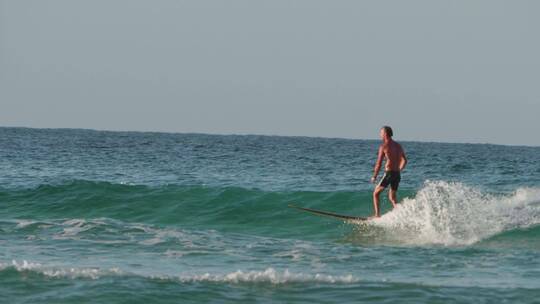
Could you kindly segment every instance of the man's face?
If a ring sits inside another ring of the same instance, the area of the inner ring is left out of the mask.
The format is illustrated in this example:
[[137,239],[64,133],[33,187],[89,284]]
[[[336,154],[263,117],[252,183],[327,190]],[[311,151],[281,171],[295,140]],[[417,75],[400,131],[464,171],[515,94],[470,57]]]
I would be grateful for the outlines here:
[[380,130],[380,138],[383,139],[384,139],[385,135],[385,131],[382,127]]

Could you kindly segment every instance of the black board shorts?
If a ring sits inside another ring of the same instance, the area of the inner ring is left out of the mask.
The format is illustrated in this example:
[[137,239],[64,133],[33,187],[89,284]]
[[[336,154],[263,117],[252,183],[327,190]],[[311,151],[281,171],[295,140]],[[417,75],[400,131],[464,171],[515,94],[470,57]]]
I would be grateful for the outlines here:
[[389,185],[390,185],[392,190],[394,190],[394,191],[398,189],[401,178],[400,173],[399,171],[386,171],[384,175],[378,185],[378,186],[385,188]]

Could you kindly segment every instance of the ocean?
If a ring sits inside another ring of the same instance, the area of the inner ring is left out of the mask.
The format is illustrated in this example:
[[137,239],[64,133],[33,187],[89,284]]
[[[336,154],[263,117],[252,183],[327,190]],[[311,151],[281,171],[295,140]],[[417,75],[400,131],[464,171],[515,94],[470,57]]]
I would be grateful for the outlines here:
[[384,214],[381,218],[362,223],[347,223],[298,211],[287,207],[292,204],[349,215],[368,216],[373,212],[371,194],[374,186],[369,183],[379,141],[325,138],[242,135],[222,135],[95,131],[91,130],[10,128],[0,128],[0,303],[404,303],[540,303],[540,147],[414,142],[401,142],[409,159],[398,194],[399,206],[392,211],[385,192],[381,203]]

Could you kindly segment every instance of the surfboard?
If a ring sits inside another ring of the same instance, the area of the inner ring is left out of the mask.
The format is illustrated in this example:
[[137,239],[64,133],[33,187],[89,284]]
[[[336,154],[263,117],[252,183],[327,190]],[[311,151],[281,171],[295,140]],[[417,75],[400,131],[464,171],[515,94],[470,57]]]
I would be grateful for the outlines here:
[[325,211],[318,210],[302,207],[297,206],[289,203],[288,207],[318,215],[323,216],[334,218],[342,220],[346,220],[365,221],[369,219],[365,217],[360,217],[347,215],[343,215]]

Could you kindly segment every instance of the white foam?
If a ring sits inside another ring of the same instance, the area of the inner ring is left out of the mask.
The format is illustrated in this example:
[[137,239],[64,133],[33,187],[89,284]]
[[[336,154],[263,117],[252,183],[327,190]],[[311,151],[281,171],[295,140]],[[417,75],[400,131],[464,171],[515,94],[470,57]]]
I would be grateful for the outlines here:
[[74,237],[78,235],[80,233],[91,229],[96,226],[92,224],[83,219],[72,219],[65,221],[63,224],[65,227],[62,234],[61,233],[61,237]]
[[458,183],[453,183],[441,181],[427,181],[424,186],[414,198],[407,198],[392,212],[372,221],[373,225],[384,228],[385,234],[391,234],[398,241],[409,244],[469,245],[497,234],[506,230],[531,227],[540,224],[540,189],[530,188],[521,188],[508,195],[492,195],[483,193],[477,189]]
[[[166,228],[145,224],[124,222],[107,218],[90,218],[88,219],[76,218],[70,219],[54,219],[47,222],[24,219],[3,222],[9,225],[14,225],[13,229],[20,229],[34,225],[40,230],[39,238],[44,239],[51,238],[57,240],[84,240],[104,244],[116,244],[137,243],[138,245],[153,246],[169,242],[180,244],[186,249],[199,250],[203,250],[208,247],[209,241],[212,245],[224,247],[224,244],[215,230],[193,231],[175,228]],[[37,235],[30,235],[28,239],[37,238]]]
[[66,278],[75,279],[79,278],[98,279],[104,276],[131,275],[155,279],[162,279],[176,281],[183,283],[212,282],[236,284],[241,283],[269,283],[274,284],[297,283],[325,283],[340,284],[355,283],[361,281],[351,274],[345,275],[333,275],[317,273],[310,274],[306,273],[295,273],[288,270],[279,271],[272,268],[268,268],[262,271],[246,271],[238,270],[233,272],[220,274],[202,273],[204,274],[192,274],[176,276],[134,273],[125,272],[115,267],[107,269],[87,267],[80,268],[74,267],[59,267],[45,266],[39,263],[29,262],[25,260],[19,262],[14,260],[9,264],[0,263],[0,271],[11,267],[20,272],[30,271],[42,274],[48,277],[57,278]]
[[17,223],[16,228],[19,229],[26,228],[26,227],[36,223],[38,222],[31,220],[17,220]]
[[360,280],[350,274],[346,275],[340,275],[336,276],[316,273],[315,274],[295,273],[291,272],[287,269],[283,271],[278,271],[273,268],[268,268],[263,271],[247,271],[237,270],[237,271],[225,274],[213,274],[207,273],[199,275],[183,276],[179,277],[180,281],[185,282],[220,282],[237,284],[238,283],[269,283],[274,284],[297,283],[304,283],[308,282],[315,283],[354,283]]
[[45,266],[39,263],[31,262],[24,260],[20,262],[12,260],[11,264],[0,263],[0,270],[3,270],[9,267],[12,267],[19,272],[30,271],[36,272],[44,275],[48,277],[59,278],[57,277],[73,278],[84,278],[97,279],[104,275],[118,275],[123,273],[119,268],[102,269],[98,268],[81,268],[69,267],[65,268],[59,267],[51,267]]
[[138,243],[144,245],[151,246],[166,242],[172,239],[179,240],[183,240],[187,238],[186,234],[180,230],[170,229],[161,229],[149,227],[142,227],[146,233],[154,235],[154,237],[142,240]]

